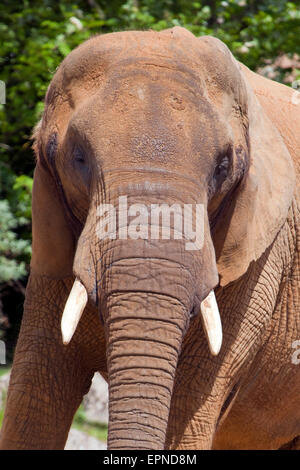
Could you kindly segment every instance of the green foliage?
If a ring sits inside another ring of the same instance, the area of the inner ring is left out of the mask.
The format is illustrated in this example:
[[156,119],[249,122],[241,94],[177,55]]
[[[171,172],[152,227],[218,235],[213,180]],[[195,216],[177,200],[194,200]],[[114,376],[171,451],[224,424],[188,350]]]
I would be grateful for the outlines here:
[[[197,36],[206,34],[217,36],[227,44],[237,58],[253,69],[260,67],[261,73],[271,73],[270,77],[289,83],[300,76],[299,56],[300,52],[300,17],[299,2],[290,2],[282,0],[210,0],[111,0],[65,1],[55,2],[51,0],[23,0],[18,2],[2,0],[0,7],[0,79],[6,83],[6,105],[0,105],[0,193],[1,200],[0,239],[0,282],[18,279],[25,275],[30,258],[30,199],[34,162],[30,138],[33,128],[43,111],[43,100],[49,83],[56,69],[67,54],[91,35],[127,29],[148,29],[159,30],[179,25],[187,28]],[[294,59],[296,66],[273,69],[273,62],[283,54],[298,54]]]
[[[0,429],[1,429],[3,421],[4,416],[4,412],[7,394],[7,390],[4,390],[0,388]],[[0,365],[0,377],[8,372],[10,370],[7,368],[2,368]]]
[[102,441],[106,441],[107,437],[108,427],[106,423],[90,422],[87,418],[82,404],[77,411],[74,417],[72,427],[79,430],[84,432]]
[[0,365],[0,377],[6,374],[10,371],[10,368],[4,365]]
[[8,281],[12,279],[16,280],[26,275],[25,263],[19,259],[22,255],[30,253],[30,244],[27,240],[17,239],[17,234],[12,230],[17,227],[18,219],[14,217],[10,209],[9,202],[3,199],[0,203],[1,222],[0,225],[0,282]]
[[26,268],[30,261],[31,249],[30,237],[31,201],[32,180],[29,176],[23,175],[18,177],[12,173],[8,166],[4,163],[0,161],[0,194],[2,198],[0,202],[0,283],[19,279],[26,276],[27,272]]

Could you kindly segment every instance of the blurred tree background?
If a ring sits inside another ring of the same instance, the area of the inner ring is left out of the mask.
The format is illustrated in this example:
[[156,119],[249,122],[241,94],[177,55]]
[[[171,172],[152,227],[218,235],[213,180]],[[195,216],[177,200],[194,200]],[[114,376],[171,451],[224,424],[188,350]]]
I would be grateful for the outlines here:
[[30,135],[43,110],[43,101],[47,87],[56,69],[62,60],[73,48],[92,35],[114,31],[133,29],[148,29],[159,30],[177,25],[184,26],[197,36],[206,34],[216,36],[226,43],[236,57],[252,69],[272,79],[295,86],[300,78],[300,10],[299,1],[290,2],[279,0],[233,0],[221,1],[157,0],[111,0],[65,1],[55,2],[50,0],[13,2],[2,0],[0,7],[0,80],[6,84],[6,103],[0,106],[0,338],[4,335],[10,361],[20,322],[31,252],[31,195],[34,158],[31,146]]

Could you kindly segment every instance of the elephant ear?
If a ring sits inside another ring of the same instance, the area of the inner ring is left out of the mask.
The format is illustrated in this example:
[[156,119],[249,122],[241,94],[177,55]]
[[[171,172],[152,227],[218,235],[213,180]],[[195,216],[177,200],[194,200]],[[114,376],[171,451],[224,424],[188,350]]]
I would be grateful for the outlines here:
[[246,67],[238,65],[246,86],[248,115],[246,121],[248,121],[248,138],[249,170],[240,185],[236,190],[229,210],[221,216],[214,231],[213,236],[216,252],[218,269],[220,277],[220,285],[223,286],[237,279],[247,271],[250,263],[258,259],[272,243],[286,219],[292,201],[295,184],[295,172],[291,156],[278,131],[267,116],[257,99],[247,77]]
[[33,274],[46,276],[55,279],[60,279],[73,275],[72,270],[75,248],[75,243],[73,234],[68,222],[55,179],[45,159],[42,154],[39,136],[39,127],[37,127],[33,136],[35,140],[34,147],[37,159],[37,162],[34,174],[34,179],[32,199],[32,248],[31,271]]

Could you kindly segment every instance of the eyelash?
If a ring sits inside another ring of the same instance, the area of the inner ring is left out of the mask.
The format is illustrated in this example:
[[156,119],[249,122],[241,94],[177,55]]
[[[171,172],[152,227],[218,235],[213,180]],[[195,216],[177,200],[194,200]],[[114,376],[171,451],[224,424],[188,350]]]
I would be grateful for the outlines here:
[[[229,168],[230,166],[230,162],[229,157],[227,154],[217,166],[215,169],[214,176],[215,179],[219,179],[221,178],[225,179],[228,173]],[[223,176],[222,174],[223,172]]]
[[227,177],[229,173],[232,161],[232,153],[233,151],[232,146],[229,146],[226,151],[227,152],[223,153],[222,158],[217,165],[214,172],[214,180],[217,184],[218,186],[222,184],[225,180]]
[[74,161],[82,164],[85,163],[85,158],[83,154],[79,149],[75,149],[74,154]]

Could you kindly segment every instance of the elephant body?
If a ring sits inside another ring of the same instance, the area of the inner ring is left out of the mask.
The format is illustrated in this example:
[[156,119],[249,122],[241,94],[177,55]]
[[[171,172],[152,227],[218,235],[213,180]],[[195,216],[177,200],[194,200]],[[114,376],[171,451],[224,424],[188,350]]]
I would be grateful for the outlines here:
[[[300,241],[300,138],[299,134],[300,106],[294,90],[261,77],[236,62],[224,44],[211,37],[196,38],[181,27],[161,32],[136,32],[116,33],[92,38],[70,54],[58,70],[47,93],[45,110],[42,121],[35,130],[35,149],[37,156],[33,195],[33,254],[22,325],[15,355],[0,443],[2,449],[59,449],[64,447],[74,414],[89,387],[95,371],[99,371],[109,382],[109,449],[260,449],[299,448],[300,422],[299,406],[300,366],[292,359],[300,333],[299,265]],[[200,202],[205,208],[203,249],[187,252],[180,241],[106,239],[99,242],[94,236],[99,201],[111,202],[126,193],[130,202]],[[72,339],[66,347],[62,341],[60,328],[61,316],[75,277],[81,281],[88,295],[88,302]],[[201,324],[201,303],[213,288],[222,320],[223,342],[218,356],[211,355]]]

